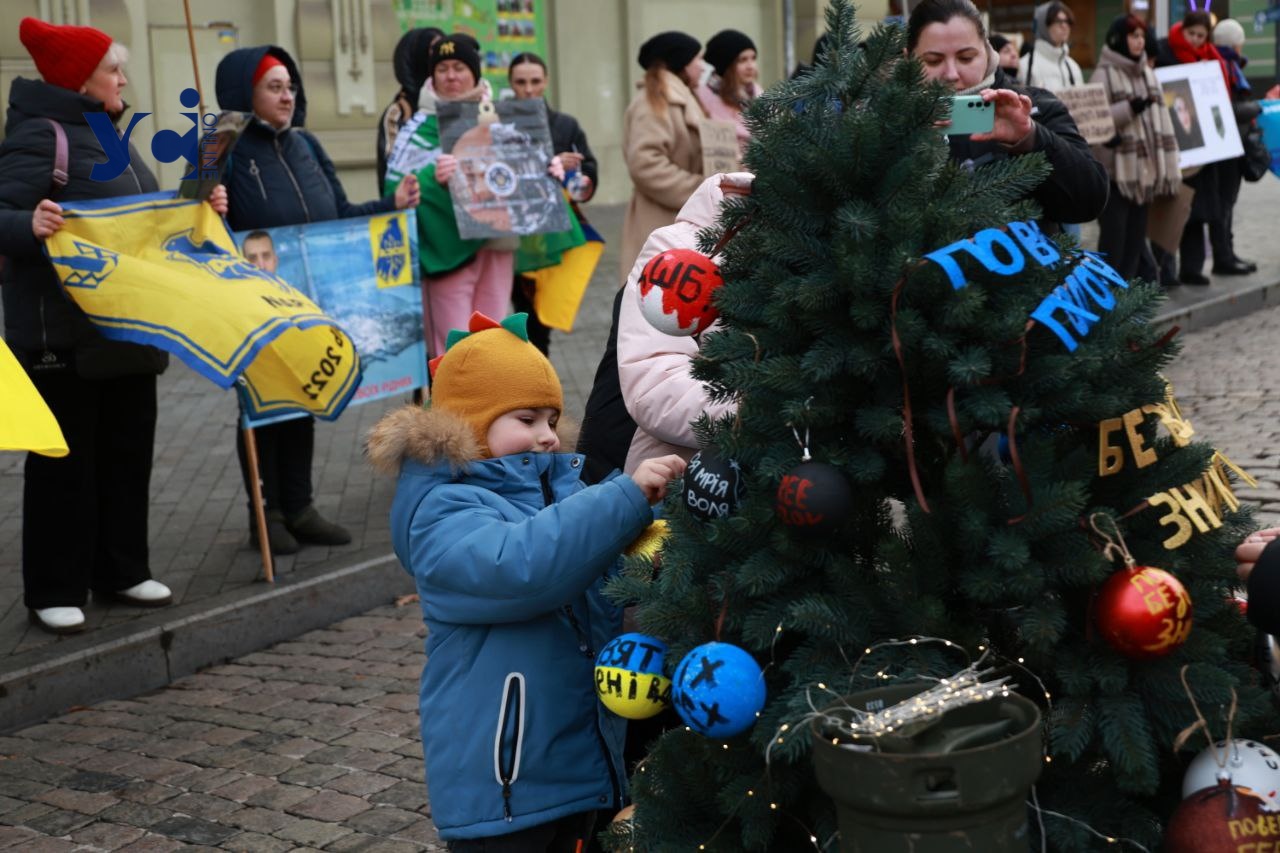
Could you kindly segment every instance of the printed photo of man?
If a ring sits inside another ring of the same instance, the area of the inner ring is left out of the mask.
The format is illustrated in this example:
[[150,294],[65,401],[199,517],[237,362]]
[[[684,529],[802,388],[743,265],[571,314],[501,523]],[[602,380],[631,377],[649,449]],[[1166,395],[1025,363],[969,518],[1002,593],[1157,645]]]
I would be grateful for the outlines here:
[[271,235],[265,230],[256,230],[251,232],[243,239],[242,252],[246,260],[253,265],[270,273],[275,274],[277,270],[278,260]]

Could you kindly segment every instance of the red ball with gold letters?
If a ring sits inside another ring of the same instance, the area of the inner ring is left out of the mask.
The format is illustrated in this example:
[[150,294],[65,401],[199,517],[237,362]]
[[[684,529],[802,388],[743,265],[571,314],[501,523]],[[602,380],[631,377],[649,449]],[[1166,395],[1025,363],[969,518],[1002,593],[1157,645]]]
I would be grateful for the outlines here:
[[1166,826],[1163,853],[1236,853],[1240,851],[1271,850],[1280,845],[1280,823],[1275,814],[1264,813],[1266,801],[1245,788],[1234,786],[1224,779],[1214,787],[1203,789],[1184,800],[1174,812]]
[[657,329],[671,336],[691,336],[705,331],[720,315],[712,303],[712,295],[723,283],[718,267],[710,258],[694,250],[681,248],[660,252],[647,262],[643,268],[637,284],[637,292],[642,315]]
[[1172,574],[1154,567],[1131,565],[1116,572],[1102,585],[1095,602],[1095,615],[1099,630],[1109,645],[1121,654],[1134,659],[1154,659],[1168,654],[1185,642],[1192,626],[1192,602],[1185,588]]

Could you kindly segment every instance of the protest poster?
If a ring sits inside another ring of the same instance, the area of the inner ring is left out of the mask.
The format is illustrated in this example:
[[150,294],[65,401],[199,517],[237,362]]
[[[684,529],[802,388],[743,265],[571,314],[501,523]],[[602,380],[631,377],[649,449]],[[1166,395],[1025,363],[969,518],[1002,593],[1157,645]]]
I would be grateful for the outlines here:
[[1099,82],[1060,89],[1054,93],[1067,108],[1085,141],[1091,145],[1101,145],[1112,139],[1117,131],[1111,111],[1109,97],[1105,86]]
[[497,103],[441,102],[438,106],[441,150],[458,158],[458,168],[448,183],[459,234],[464,240],[561,232],[570,230],[569,208],[559,184],[545,171],[553,155],[545,104],[541,99],[501,101]]
[[708,176],[720,173],[731,173],[739,170],[739,150],[735,122],[730,120],[719,120],[703,119],[700,128],[700,136],[703,159],[703,175]]
[[1165,106],[1171,116],[1179,150],[1179,167],[1183,169],[1238,157],[1243,154],[1243,147],[1220,65],[1216,62],[1199,62],[1155,68],[1154,72],[1162,86]]
[[[420,286],[417,280],[417,231],[415,211],[409,210],[354,219],[344,219],[234,233],[234,238],[246,260],[284,280],[311,299],[347,333],[360,357],[364,374],[350,401],[355,405],[426,386],[426,359]],[[267,424],[272,418],[250,418],[249,426]],[[316,380],[325,382],[323,373]]]

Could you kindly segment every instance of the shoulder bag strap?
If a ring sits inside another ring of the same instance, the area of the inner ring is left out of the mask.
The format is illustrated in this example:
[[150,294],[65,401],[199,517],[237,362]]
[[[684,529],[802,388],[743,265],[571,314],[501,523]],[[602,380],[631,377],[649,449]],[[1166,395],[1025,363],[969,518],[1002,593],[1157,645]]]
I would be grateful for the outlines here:
[[47,117],[43,119],[53,128],[55,139],[54,161],[51,178],[51,182],[55,193],[65,187],[69,181],[68,168],[68,162],[69,158],[67,137],[64,129],[60,123],[53,119]]

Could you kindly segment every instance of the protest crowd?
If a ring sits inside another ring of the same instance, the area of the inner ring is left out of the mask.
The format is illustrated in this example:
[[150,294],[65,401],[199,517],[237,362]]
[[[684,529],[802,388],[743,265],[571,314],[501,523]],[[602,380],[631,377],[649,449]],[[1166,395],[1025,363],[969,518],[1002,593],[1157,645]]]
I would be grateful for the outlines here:
[[[641,755],[646,728],[607,713],[588,689],[595,653],[623,631],[623,611],[602,592],[618,556],[654,522],[654,511],[699,449],[698,419],[733,417],[737,402],[711,394],[692,372],[706,338],[666,334],[648,319],[638,296],[646,266],[662,253],[696,250],[727,204],[752,194],[750,107],[774,81],[760,79],[758,47],[750,34],[726,27],[705,42],[675,29],[649,35],[637,49],[643,77],[620,121],[630,183],[610,329],[584,413],[565,412],[565,393],[548,357],[556,327],[542,308],[551,285],[510,218],[485,219],[459,203],[493,192],[493,171],[474,171],[460,152],[478,136],[488,145],[514,103],[535,102],[542,126],[533,171],[554,184],[569,225],[564,252],[590,243],[590,203],[601,178],[586,126],[545,100],[555,67],[530,51],[511,57],[504,100],[482,71],[486,47],[469,34],[419,27],[403,34],[393,54],[398,91],[370,131],[382,195],[352,202],[324,145],[306,128],[307,96],[300,63],[279,45],[242,46],[223,57],[216,69],[216,106],[247,115],[207,204],[240,239],[244,262],[273,276],[280,258],[272,229],[414,211],[427,383],[418,400],[385,416],[360,449],[378,470],[399,479],[390,521],[394,550],[415,581],[428,634],[422,689],[423,742],[434,820],[451,851],[576,851],[626,803],[617,770]],[[1031,38],[991,32],[971,0],[920,0],[897,25],[924,78],[987,106],[988,125],[962,134],[942,119],[951,161],[972,170],[1039,154],[1051,171],[1025,194],[1049,238],[1097,222],[1096,250],[1120,275],[1169,288],[1213,288],[1215,278],[1257,273],[1232,231],[1241,182],[1261,180],[1271,162],[1256,126],[1262,96],[1246,79],[1241,24],[1192,9],[1160,38],[1141,9],[1115,18],[1089,71],[1071,56],[1072,9],[1061,0],[1036,5]],[[81,632],[89,593],[145,608],[169,605],[174,596],[148,565],[147,511],[157,406],[156,378],[169,364],[168,353],[139,339],[107,334],[65,294],[46,245],[68,222],[63,206],[165,191],[130,144],[130,165],[110,181],[90,176],[103,154],[89,115],[124,123],[127,49],[104,32],[25,18],[18,32],[40,75],[13,82],[0,159],[0,245],[5,340],[60,425],[71,453],[59,459],[30,452],[24,474],[22,560],[25,605],[35,626],[54,633]],[[245,541],[279,555],[351,541],[348,531],[316,509],[313,484],[314,418],[309,415],[256,425],[252,450],[239,426],[233,431],[248,505]],[[1184,167],[1179,153],[1205,145],[1181,88],[1165,88],[1157,69],[1206,61],[1218,68],[1244,154]],[[1241,574],[1260,601],[1279,597],[1274,529],[1241,542]],[[1101,83],[1110,112],[1109,137],[1086,136],[1073,114],[1072,88]],[[701,137],[708,122],[720,122],[738,146],[735,166],[707,174]],[[792,77],[814,73],[828,47],[822,38]],[[469,725],[474,710],[497,702],[497,724]],[[253,494],[260,484],[265,529],[256,524]],[[567,624],[580,644],[561,642]]]

